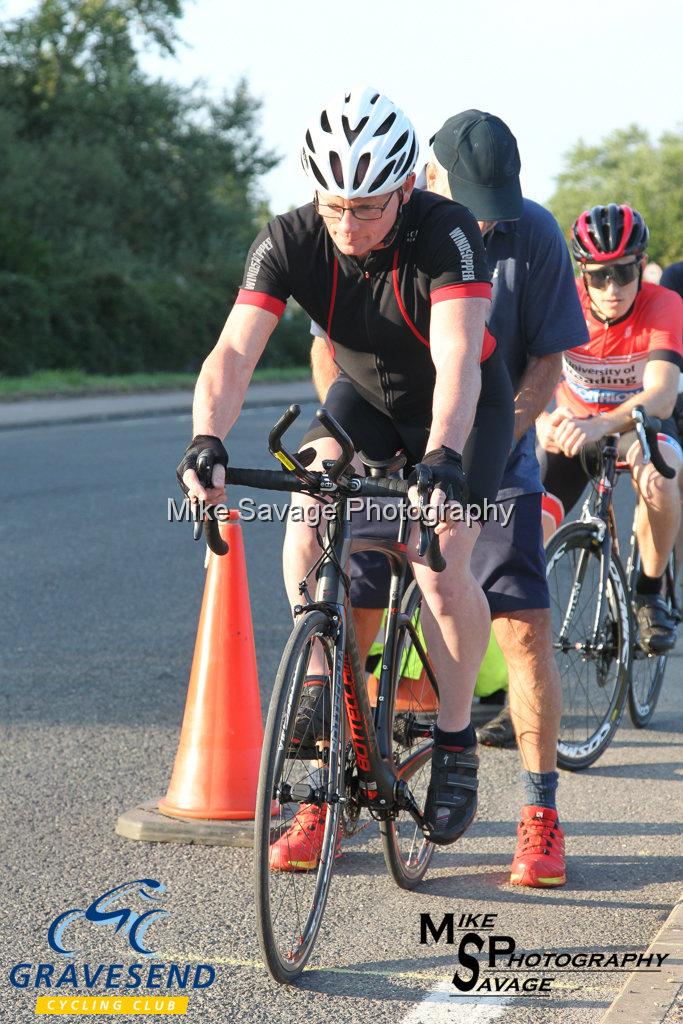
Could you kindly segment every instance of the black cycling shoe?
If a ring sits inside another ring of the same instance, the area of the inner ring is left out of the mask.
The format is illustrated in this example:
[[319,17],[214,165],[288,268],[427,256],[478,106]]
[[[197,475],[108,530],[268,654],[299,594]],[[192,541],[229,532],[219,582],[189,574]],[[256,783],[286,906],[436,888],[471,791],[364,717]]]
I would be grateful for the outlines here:
[[643,594],[636,594],[633,602],[640,640],[641,647],[648,653],[658,655],[667,653],[674,648],[676,640],[676,623],[671,617],[669,608],[665,600],[661,595]]
[[319,757],[319,742],[329,739],[330,719],[330,688],[328,676],[312,675],[304,678],[303,690],[297,711],[294,729],[289,749],[289,756],[315,759]]
[[506,704],[497,715],[477,730],[478,739],[485,746],[507,749],[516,747],[516,738],[508,705]]
[[432,755],[432,772],[425,805],[423,833],[428,840],[439,845],[450,844],[457,840],[471,824],[475,816],[477,807],[477,772],[479,765],[476,743],[461,751],[449,750],[435,746]]

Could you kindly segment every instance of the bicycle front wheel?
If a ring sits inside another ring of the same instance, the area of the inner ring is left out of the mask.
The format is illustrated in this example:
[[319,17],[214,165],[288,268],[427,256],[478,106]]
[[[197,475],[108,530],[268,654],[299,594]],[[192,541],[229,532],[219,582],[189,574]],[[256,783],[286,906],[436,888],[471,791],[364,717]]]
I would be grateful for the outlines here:
[[[658,655],[648,653],[641,645],[635,620],[632,641],[632,664],[628,698],[629,712],[632,723],[639,728],[647,726],[654,714],[663,684],[669,653]],[[669,559],[664,577],[664,594],[671,616],[676,622],[680,619],[675,598],[675,585],[677,570],[674,554]],[[636,546],[633,567],[630,576],[632,594],[640,569],[640,557]]]
[[[255,860],[257,931],[263,958],[274,980],[289,984],[301,974],[313,950],[327,900],[338,841],[340,802],[327,802],[332,793],[339,797],[343,769],[341,720],[336,731],[336,778],[332,777],[331,721],[332,699],[329,682],[333,660],[330,618],[321,611],[310,611],[298,621],[285,648],[277,674],[265,730],[258,786],[255,827]],[[304,686],[314,658],[319,665],[321,655],[328,681],[313,690]]]
[[[420,623],[421,594],[414,580],[405,594],[401,609],[407,620],[398,630],[392,692],[392,720],[391,751],[397,777],[406,782],[420,812],[424,811],[431,770],[431,760],[433,745],[433,727],[436,721],[438,706],[438,696],[422,664],[414,638],[423,645]],[[386,865],[397,884],[406,889],[413,889],[424,877],[434,852],[434,845],[425,839],[416,822],[405,808],[398,808],[391,819],[379,822]]]
[[600,620],[596,624],[601,582],[601,571],[604,555],[593,528],[580,523],[571,523],[559,530],[549,542],[546,552],[553,644],[563,689],[563,708],[558,745],[558,765],[565,769],[576,770],[588,767],[598,759],[614,737],[622,715],[628,692],[631,649],[631,623],[627,584],[621,563],[613,553],[609,564]]

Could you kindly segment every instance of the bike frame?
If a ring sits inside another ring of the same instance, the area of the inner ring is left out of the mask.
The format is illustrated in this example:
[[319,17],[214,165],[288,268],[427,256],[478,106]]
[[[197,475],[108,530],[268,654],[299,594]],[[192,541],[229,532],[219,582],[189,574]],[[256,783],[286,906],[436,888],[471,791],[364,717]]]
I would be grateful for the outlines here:
[[[613,494],[617,472],[619,435],[607,435],[602,448],[604,464],[595,494],[589,494],[584,503],[579,521],[594,528],[597,541],[600,545],[600,578],[599,593],[590,645],[593,649],[597,648],[609,573],[609,568],[613,545],[618,555],[618,538],[612,504]],[[563,622],[559,639],[566,641],[566,631],[572,618],[576,606],[588,563],[589,555],[585,550],[580,555],[576,569],[570,599]]]
[[[398,777],[390,761],[390,746],[392,694],[391,689],[399,628],[405,625],[434,690],[438,693],[437,683],[425,649],[412,623],[400,609],[404,591],[407,558],[408,519],[402,516],[397,539],[352,537],[348,498],[338,502],[335,518],[328,523],[325,543],[335,554],[325,558],[319,571],[315,601],[298,607],[299,614],[316,607],[328,613],[335,630],[335,656],[332,677],[330,773],[330,789],[335,790],[335,780],[341,777],[338,762],[342,724],[342,694],[357,764],[361,806],[370,807],[377,818],[391,817],[397,806],[406,809],[421,827],[423,819],[406,783]],[[369,701],[366,682],[343,580],[338,565],[346,565],[350,554],[371,550],[380,552],[389,560],[391,572],[390,592],[377,704],[374,713]],[[328,801],[335,802],[343,796],[334,790],[328,793]]]
[[[601,550],[600,582],[599,595],[590,645],[594,647],[598,644],[599,625],[602,619],[611,557],[613,547],[616,556],[620,558],[618,534],[613,505],[613,496],[618,474],[627,468],[626,463],[620,461],[618,454],[619,434],[605,436],[602,448],[603,469],[594,494],[589,494],[584,503],[579,521],[594,527]],[[571,619],[585,573],[589,553],[584,552],[580,557],[577,567],[568,608],[563,622],[560,639],[565,638],[565,631]],[[633,577],[637,542],[635,512],[629,543],[629,555],[625,574],[630,594],[633,589]],[[677,599],[671,557],[666,568],[666,581],[675,614],[680,621],[680,609]],[[637,424],[636,429],[644,453],[649,457],[650,450],[643,431]]]

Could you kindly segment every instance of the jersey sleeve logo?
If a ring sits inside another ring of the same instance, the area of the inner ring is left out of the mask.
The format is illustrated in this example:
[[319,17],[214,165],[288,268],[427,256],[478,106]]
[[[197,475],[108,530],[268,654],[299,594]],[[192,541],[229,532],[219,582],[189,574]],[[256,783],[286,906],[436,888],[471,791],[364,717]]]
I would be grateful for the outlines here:
[[245,289],[252,290],[256,288],[257,279],[264,256],[273,249],[273,241],[269,235],[253,252],[251,258],[246,274],[245,282],[243,286]]
[[475,280],[474,265],[474,254],[469,241],[462,228],[458,227],[449,233],[449,235],[459,250],[461,261],[461,273],[463,282]]

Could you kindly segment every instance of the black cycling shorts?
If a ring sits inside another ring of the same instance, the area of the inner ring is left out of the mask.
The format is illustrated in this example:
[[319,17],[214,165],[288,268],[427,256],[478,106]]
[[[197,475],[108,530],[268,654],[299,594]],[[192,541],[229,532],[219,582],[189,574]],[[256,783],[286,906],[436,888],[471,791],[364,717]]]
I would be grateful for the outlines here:
[[[587,476],[582,464],[581,456],[568,457],[562,453],[550,453],[537,444],[537,455],[541,470],[541,477],[546,492],[556,498],[562,503],[564,516],[568,514],[581,496],[590,477],[594,475],[598,468],[599,445],[586,445],[584,459],[590,476]],[[663,421],[659,437],[664,444],[673,446],[683,461],[683,452],[680,447],[676,425],[672,417]],[[620,459],[625,459],[629,450],[638,439],[634,430],[620,435],[618,450]]]
[[[497,494],[512,444],[514,421],[514,397],[507,369],[498,348],[481,366],[481,390],[473,427],[463,452],[463,466],[470,492],[470,504],[477,507],[486,499],[493,501]],[[350,436],[356,450],[375,460],[387,459],[401,449],[405,450],[411,465],[418,463],[424,454],[431,422],[431,408],[424,416],[406,420],[398,420],[376,408],[357,392],[351,380],[342,372],[330,387],[324,406]],[[326,429],[315,418],[301,442],[303,446],[327,435]]]

